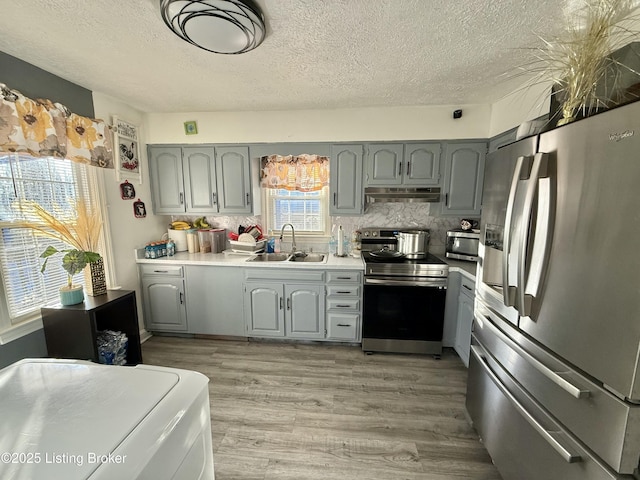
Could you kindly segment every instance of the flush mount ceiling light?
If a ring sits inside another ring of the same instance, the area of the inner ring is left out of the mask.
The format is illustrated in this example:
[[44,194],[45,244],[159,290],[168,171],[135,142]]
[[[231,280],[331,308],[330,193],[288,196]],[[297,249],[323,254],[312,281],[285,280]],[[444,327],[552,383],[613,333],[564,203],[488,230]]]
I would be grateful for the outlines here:
[[251,0],[160,0],[161,13],[164,21],[174,33],[186,41],[198,47],[211,52],[223,54],[238,54],[248,52],[261,44],[266,34],[264,17],[259,7]]

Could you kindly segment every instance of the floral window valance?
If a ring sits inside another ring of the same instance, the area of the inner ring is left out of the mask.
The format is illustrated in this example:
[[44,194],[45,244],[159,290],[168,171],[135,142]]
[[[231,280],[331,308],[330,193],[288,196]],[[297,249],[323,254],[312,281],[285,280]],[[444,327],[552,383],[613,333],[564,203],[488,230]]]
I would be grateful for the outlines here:
[[72,161],[105,168],[114,168],[113,159],[113,145],[109,127],[101,120],[90,119],[70,112],[64,105],[41,99],[33,100],[0,83],[0,152],[9,153],[25,153],[35,157],[51,156],[68,159]]
[[266,156],[261,158],[261,187],[265,188],[293,190],[305,192],[320,190],[329,184],[329,157],[305,154],[296,156],[286,156],[274,155]]

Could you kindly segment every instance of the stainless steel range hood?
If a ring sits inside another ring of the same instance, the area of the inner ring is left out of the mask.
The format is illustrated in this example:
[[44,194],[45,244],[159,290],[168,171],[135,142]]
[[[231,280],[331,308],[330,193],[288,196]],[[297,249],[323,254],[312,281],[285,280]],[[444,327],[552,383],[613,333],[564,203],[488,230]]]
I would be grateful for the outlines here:
[[419,188],[373,187],[367,187],[365,190],[365,203],[386,202],[425,203],[440,202],[441,191],[440,187]]

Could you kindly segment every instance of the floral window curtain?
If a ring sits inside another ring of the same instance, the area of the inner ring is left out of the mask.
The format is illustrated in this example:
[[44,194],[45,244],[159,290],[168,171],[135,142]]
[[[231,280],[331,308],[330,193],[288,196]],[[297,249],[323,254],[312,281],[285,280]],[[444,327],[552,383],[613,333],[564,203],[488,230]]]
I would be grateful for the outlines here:
[[0,152],[11,153],[26,153],[35,157],[55,157],[68,159],[75,162],[106,168],[113,168],[113,145],[109,128],[102,120],[95,120],[72,113],[62,104],[40,99],[32,100],[0,83]]
[[296,156],[287,156],[273,155],[262,157],[261,162],[261,188],[294,190],[304,192],[317,191],[328,185],[329,179],[329,157],[304,154]]

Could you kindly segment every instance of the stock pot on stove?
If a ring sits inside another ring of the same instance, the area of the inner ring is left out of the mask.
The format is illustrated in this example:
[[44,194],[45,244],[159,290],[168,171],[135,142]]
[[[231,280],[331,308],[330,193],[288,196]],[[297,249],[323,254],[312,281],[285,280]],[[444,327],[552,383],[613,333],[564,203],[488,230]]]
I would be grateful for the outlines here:
[[429,231],[421,230],[408,230],[406,231],[401,231],[396,234],[396,237],[398,241],[397,247],[397,251],[403,254],[407,258],[422,258],[427,256],[430,236]]

